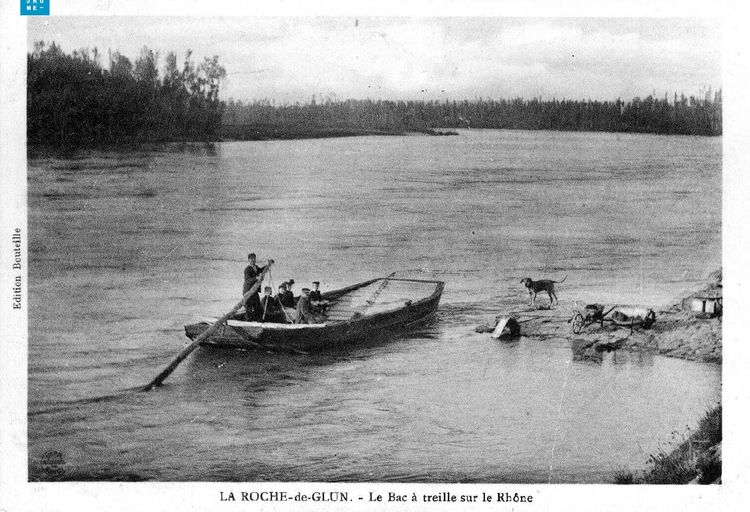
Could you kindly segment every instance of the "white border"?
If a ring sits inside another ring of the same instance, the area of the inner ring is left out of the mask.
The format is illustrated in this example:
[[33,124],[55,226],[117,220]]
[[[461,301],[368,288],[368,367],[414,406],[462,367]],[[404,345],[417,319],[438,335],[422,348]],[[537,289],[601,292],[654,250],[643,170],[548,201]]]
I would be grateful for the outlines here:
[[[52,16],[102,15],[281,16],[285,15],[480,16],[580,17],[597,16],[690,17],[719,17],[723,20],[724,120],[723,244],[726,303],[724,339],[724,483],[720,486],[684,486],[678,487],[583,485],[440,485],[340,484],[90,483],[28,483],[26,447],[27,354],[25,344],[27,328],[26,312],[15,316],[3,302],[0,362],[0,511],[50,510],[300,510],[295,503],[219,503],[219,491],[284,490],[288,492],[348,491],[353,495],[394,491],[407,494],[449,491],[458,494],[507,491],[534,495],[534,504],[479,504],[467,510],[649,510],[743,510],[748,497],[748,445],[745,432],[748,397],[747,367],[750,357],[747,341],[740,335],[750,328],[746,310],[748,241],[745,220],[750,162],[748,155],[748,54],[747,21],[741,2],[730,0],[722,2],[688,1],[558,1],[514,2],[426,0],[411,2],[408,9],[398,0],[354,2],[343,1],[201,2],[195,0],[50,0]],[[19,14],[19,0],[0,0],[0,149],[2,233],[0,237],[0,290],[10,289],[10,232],[17,226],[22,229],[26,243],[25,87],[26,19]],[[402,506],[361,502],[341,504],[309,503],[303,508],[318,510],[455,509],[451,505],[406,504]]]

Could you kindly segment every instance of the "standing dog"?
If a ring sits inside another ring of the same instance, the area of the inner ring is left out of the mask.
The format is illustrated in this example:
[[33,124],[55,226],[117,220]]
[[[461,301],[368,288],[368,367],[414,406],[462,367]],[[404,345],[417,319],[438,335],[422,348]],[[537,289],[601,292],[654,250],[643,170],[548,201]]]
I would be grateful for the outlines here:
[[564,282],[567,276],[560,281],[557,281],[546,279],[535,281],[528,277],[524,278],[520,281],[528,290],[530,298],[530,305],[533,305],[535,301],[537,293],[545,291],[547,292],[550,298],[550,305],[552,305],[553,301],[559,303],[554,288],[554,284]]

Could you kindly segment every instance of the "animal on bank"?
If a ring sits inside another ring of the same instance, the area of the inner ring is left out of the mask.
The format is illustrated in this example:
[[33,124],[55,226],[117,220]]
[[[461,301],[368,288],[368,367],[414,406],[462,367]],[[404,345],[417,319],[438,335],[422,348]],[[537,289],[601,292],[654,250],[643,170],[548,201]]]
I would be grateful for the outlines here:
[[556,281],[548,279],[544,279],[535,281],[530,278],[526,277],[520,281],[528,290],[530,301],[530,305],[533,305],[535,301],[537,293],[546,291],[550,298],[550,306],[553,302],[560,303],[555,293],[554,284],[564,282],[567,277],[566,275],[562,280]]

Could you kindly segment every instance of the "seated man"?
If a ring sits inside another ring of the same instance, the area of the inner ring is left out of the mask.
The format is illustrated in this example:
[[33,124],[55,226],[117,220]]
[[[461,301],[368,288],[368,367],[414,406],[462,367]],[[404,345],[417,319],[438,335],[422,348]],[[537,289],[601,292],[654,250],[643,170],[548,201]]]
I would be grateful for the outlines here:
[[278,294],[274,297],[281,307],[285,318],[285,322],[289,322],[294,323],[296,318],[296,311],[294,307],[294,300],[292,295],[291,301],[288,299],[286,294],[287,290],[287,284],[288,283],[284,282],[279,285]]
[[282,295],[280,291],[280,299],[281,303],[284,307],[295,308],[295,299],[293,293],[291,289],[293,284],[295,280],[291,279],[284,283],[283,282],[285,291]]
[[298,300],[296,309],[297,315],[296,323],[302,324],[303,323],[310,324],[321,323],[325,320],[313,311],[310,299],[310,288],[302,288],[302,294]]
[[319,284],[321,284],[317,281],[313,281],[315,282],[312,282],[313,286],[313,289],[310,294],[310,300],[314,302],[318,302],[322,301],[322,295],[319,289]]
[[264,294],[260,301],[262,314],[261,321],[277,323],[285,323],[286,319],[283,311],[282,310],[282,306],[277,299],[272,296],[272,289],[269,285],[264,288]]
[[313,284],[314,288],[310,294],[310,299],[313,311],[317,313],[323,313],[328,306],[329,302],[322,299],[322,295],[319,289],[319,282],[314,280]]

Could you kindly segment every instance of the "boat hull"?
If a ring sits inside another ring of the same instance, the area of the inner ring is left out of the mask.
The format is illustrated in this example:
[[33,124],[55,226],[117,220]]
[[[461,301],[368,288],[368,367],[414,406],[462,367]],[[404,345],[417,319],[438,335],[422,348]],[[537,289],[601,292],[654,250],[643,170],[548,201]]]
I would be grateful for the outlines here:
[[[393,335],[425,323],[435,316],[444,286],[442,282],[435,281],[435,291],[430,296],[415,302],[407,301],[397,308],[372,314],[358,315],[349,320],[318,324],[283,324],[235,321],[231,320],[220,327],[203,342],[204,346],[298,352],[313,352]],[[191,339],[195,339],[210,326],[211,322],[201,322],[185,326],[186,335]],[[342,292],[336,291],[326,295],[333,297]]]

